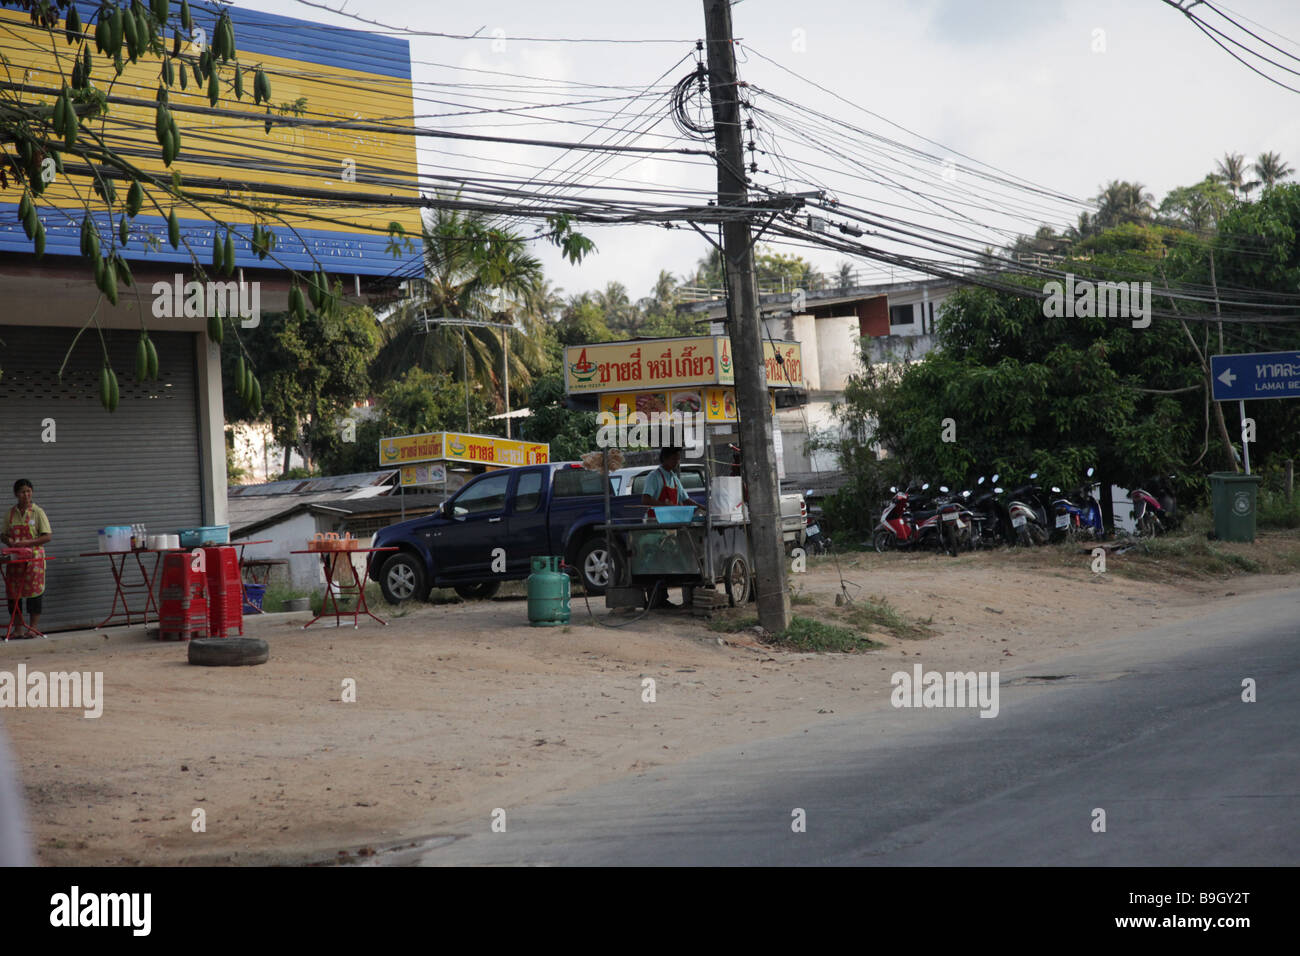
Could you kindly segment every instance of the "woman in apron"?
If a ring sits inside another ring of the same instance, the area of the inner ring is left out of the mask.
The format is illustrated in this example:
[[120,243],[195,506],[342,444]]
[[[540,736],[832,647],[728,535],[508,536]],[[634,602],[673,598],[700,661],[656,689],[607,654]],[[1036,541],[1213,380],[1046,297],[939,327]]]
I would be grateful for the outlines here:
[[22,637],[40,636],[38,624],[42,608],[42,599],[45,588],[45,546],[52,538],[48,517],[43,510],[33,502],[33,486],[28,479],[20,479],[13,485],[17,504],[9,509],[0,525],[0,539],[7,547],[32,549],[32,560],[28,562],[15,562],[5,569],[5,582],[11,615],[16,602],[25,602],[27,624],[24,632],[16,635]]

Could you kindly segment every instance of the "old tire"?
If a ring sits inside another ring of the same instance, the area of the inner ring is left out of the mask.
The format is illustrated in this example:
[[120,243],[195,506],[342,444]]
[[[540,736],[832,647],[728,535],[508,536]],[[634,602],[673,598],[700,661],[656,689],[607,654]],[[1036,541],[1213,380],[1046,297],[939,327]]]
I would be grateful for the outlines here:
[[458,585],[454,587],[455,593],[466,600],[486,600],[492,598],[500,590],[501,582],[494,581],[475,584]]
[[395,605],[412,598],[423,599],[427,596],[429,590],[423,565],[417,557],[407,552],[399,552],[388,557],[381,566],[378,579],[383,597],[388,604]]
[[188,647],[188,662],[193,665],[208,666],[242,666],[262,664],[268,660],[269,651],[267,643],[261,639],[237,637],[235,638],[198,638],[190,641]]
[[752,593],[749,564],[742,555],[736,554],[727,559],[724,566],[724,585],[731,607],[740,607],[747,603]]
[[621,576],[623,557],[616,543],[611,543],[611,547],[607,549],[604,536],[589,539],[579,551],[576,561],[576,565],[581,583],[587,594],[594,596],[603,595],[606,588],[616,583]]
[[895,548],[895,537],[891,532],[884,530],[879,530],[873,536],[873,547],[879,553],[885,553]]

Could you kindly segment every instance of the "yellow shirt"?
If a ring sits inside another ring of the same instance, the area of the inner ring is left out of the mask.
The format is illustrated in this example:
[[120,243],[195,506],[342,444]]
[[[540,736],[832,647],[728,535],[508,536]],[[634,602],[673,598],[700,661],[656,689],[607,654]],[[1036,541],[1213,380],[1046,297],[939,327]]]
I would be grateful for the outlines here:
[[0,533],[8,534],[10,528],[19,524],[26,525],[32,538],[52,533],[50,524],[46,514],[40,506],[33,504],[27,512],[20,512],[17,505],[13,506],[6,512],[0,529]]

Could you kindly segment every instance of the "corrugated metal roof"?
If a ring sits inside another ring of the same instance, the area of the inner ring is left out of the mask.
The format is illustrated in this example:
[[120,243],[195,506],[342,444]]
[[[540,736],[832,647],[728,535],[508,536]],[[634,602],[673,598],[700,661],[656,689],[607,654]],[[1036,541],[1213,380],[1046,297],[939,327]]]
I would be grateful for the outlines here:
[[229,487],[228,494],[229,499],[292,495],[297,496],[324,493],[338,497],[351,497],[340,492],[364,492],[365,496],[387,493],[398,473],[394,470],[336,476],[327,476],[303,479],[293,479]]

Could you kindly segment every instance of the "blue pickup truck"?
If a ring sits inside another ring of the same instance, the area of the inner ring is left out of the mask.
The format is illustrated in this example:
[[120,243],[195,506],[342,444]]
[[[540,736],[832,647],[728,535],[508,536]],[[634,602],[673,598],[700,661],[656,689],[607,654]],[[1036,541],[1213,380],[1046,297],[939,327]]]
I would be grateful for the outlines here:
[[[533,555],[560,555],[579,571],[588,593],[601,594],[610,582],[611,564],[603,532],[595,530],[605,520],[603,476],[572,462],[489,471],[468,482],[433,515],[399,523],[380,530],[373,539],[373,547],[398,547],[397,552],[375,554],[368,574],[391,604],[414,598],[426,600],[431,588],[453,588],[461,597],[484,599],[494,595],[503,581],[527,578]],[[611,497],[611,518],[624,521],[645,515],[638,496]]]

